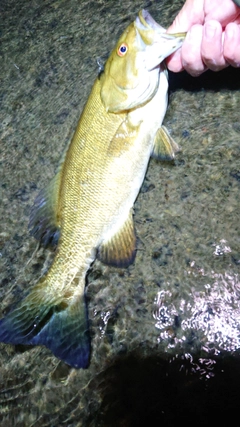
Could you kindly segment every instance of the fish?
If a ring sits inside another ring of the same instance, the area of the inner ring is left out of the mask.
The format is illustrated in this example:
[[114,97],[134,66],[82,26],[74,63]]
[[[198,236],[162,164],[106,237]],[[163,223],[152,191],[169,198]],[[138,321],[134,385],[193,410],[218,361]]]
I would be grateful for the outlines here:
[[91,345],[86,297],[86,275],[96,258],[108,265],[124,268],[134,261],[136,254],[136,238],[133,219],[133,207],[146,173],[150,157],[172,160],[179,149],[162,123],[167,108],[168,86],[167,71],[163,61],[169,55],[180,48],[186,33],[169,34],[143,9],[123,33],[96,79],[81,115],[75,132],[56,173],[46,189],[41,190],[35,201],[30,214],[29,229],[31,234],[45,246],[55,246],[56,250],[53,262],[49,269],[26,296],[0,320],[0,342],[27,345],[43,345],[50,349],[55,356],[72,367],[85,369],[90,365]]

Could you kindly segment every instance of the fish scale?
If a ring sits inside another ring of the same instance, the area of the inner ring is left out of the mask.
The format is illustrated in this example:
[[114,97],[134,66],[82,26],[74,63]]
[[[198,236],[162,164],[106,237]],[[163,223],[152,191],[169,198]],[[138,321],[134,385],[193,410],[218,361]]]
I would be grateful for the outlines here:
[[162,124],[167,106],[167,95],[168,85],[166,68],[161,64],[165,57],[180,47],[184,38],[184,34],[172,35],[166,34],[164,29],[156,23],[147,11],[142,10],[134,22],[130,24],[120,38],[105,65],[104,70],[96,79],[72,139],[58,170],[48,187],[37,196],[31,213],[29,226],[31,233],[45,245],[52,244],[57,245],[56,255],[48,272],[39,281],[22,301],[0,321],[0,341],[15,344],[45,345],[59,358],[75,368],[86,368],[89,364],[91,350],[87,309],[85,299],[86,274],[94,260],[98,257],[102,262],[119,267],[126,267],[134,260],[136,253],[136,240],[133,221],[133,205],[144,179],[150,156],[172,160],[179,149]]

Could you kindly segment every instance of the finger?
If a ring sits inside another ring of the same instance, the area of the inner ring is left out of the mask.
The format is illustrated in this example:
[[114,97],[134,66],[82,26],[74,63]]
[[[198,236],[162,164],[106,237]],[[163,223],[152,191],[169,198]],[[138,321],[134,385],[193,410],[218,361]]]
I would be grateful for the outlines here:
[[166,59],[165,61],[169,70],[173,72],[180,72],[184,69],[182,65],[181,50],[178,50],[167,58]]
[[205,0],[204,4],[205,16],[205,22],[209,21],[210,20],[215,20],[221,23],[222,27],[225,27],[229,22],[233,22],[240,14],[240,10],[238,6],[231,0]]
[[[175,19],[171,26],[168,28],[167,33],[171,33],[184,32],[189,30],[192,25],[199,23],[203,23],[204,17],[204,0],[187,0],[178,14]],[[181,48],[167,58],[166,62],[169,69],[174,72],[179,72],[183,70]]]
[[223,41],[222,28],[220,23],[216,21],[212,20],[205,23],[203,29],[203,34],[201,47],[202,59],[206,66],[210,69],[214,71],[218,71],[228,66],[228,64],[223,55]]
[[231,23],[226,26],[225,33],[223,50],[223,54],[227,62],[234,67],[240,67],[240,28],[237,24],[233,23]]
[[187,34],[185,41],[182,47],[182,53],[181,51],[182,59],[182,64],[184,68],[187,72],[193,76],[197,76],[203,73],[207,68],[202,59],[201,53],[201,49],[202,35],[203,29],[202,25],[193,25]]
[[204,0],[187,0],[184,4],[182,8],[167,31],[169,33],[180,32],[184,32],[189,30],[193,24],[202,24],[204,20]]

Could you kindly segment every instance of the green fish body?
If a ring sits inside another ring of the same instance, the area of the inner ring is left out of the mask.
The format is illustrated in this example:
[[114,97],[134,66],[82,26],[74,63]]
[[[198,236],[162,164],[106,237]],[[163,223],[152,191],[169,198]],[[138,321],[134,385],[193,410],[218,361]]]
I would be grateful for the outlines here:
[[136,247],[132,209],[145,175],[150,156],[173,158],[178,147],[171,139],[162,123],[166,111],[168,84],[166,71],[162,63],[163,59],[181,46],[184,35],[169,35],[143,10],[131,25],[124,32],[106,63],[104,70],[96,80],[81,116],[76,130],[57,173],[46,190],[41,191],[36,200],[30,216],[30,229],[32,234],[44,244],[57,243],[57,248],[54,260],[47,274],[41,278],[26,298],[21,301],[13,311],[0,321],[0,341],[15,344],[45,345],[59,358],[75,368],[85,368],[89,365],[90,351],[90,342],[87,311],[85,300],[85,285],[87,272],[96,258],[107,264],[122,267],[127,266],[135,259]]

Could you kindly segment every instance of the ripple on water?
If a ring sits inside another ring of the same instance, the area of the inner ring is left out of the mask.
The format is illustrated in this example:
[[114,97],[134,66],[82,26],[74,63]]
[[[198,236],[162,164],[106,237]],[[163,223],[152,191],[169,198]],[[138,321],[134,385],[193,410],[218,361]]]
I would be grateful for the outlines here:
[[[191,268],[186,273],[188,280],[191,275],[197,284],[198,276],[205,281],[204,286],[201,286],[201,291],[198,291],[198,286],[194,287],[186,300],[185,298],[175,299],[170,284],[167,289],[158,292],[155,299],[153,316],[155,321],[155,326],[159,331],[158,340],[159,344],[167,342],[166,351],[174,348],[182,353],[189,352],[193,353],[201,351],[216,355],[223,351],[233,352],[240,348],[240,287],[239,274],[233,273],[204,272],[204,270],[194,268],[194,262],[191,262]],[[220,250],[216,244],[216,251]]]

